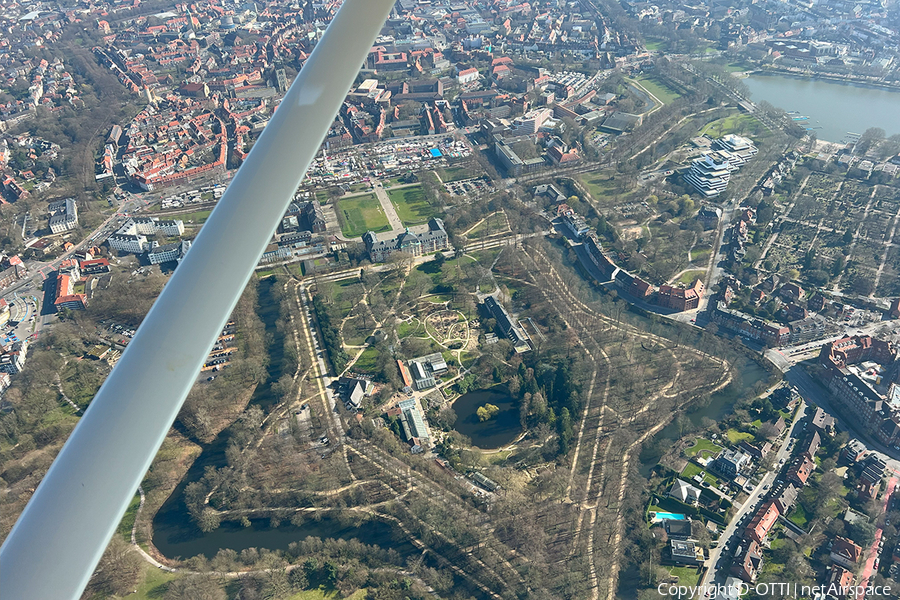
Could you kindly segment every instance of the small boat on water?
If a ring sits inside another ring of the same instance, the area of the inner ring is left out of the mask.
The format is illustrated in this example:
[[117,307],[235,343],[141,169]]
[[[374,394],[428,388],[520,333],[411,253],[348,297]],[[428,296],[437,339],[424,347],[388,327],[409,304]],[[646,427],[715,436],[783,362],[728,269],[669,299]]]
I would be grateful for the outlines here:
[[808,119],[810,118],[807,116],[796,116],[791,118],[795,121],[809,120]]

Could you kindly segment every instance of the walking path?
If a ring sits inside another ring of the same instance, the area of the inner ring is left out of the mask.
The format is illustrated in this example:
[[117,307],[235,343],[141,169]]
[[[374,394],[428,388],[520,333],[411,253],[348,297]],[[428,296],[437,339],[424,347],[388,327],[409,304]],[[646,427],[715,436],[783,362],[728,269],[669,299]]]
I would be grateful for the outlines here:
[[390,199],[381,182],[376,182],[374,189],[375,194],[378,199],[391,227],[391,236],[396,236],[404,232],[405,228],[400,219],[393,204]]

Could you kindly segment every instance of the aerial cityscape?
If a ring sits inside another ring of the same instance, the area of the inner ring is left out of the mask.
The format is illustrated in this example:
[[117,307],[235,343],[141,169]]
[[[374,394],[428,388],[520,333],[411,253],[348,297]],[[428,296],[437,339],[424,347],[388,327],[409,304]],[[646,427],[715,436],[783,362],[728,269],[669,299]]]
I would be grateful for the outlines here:
[[[397,0],[324,137],[294,196],[274,199],[264,186],[243,200],[256,206],[278,201],[278,225],[262,253],[244,253],[256,270],[210,348],[179,413],[80,598],[88,599],[625,600],[676,598],[900,598],[900,2],[814,0],[675,3],[628,0]],[[132,0],[0,0],[0,540],[5,540],[104,382],[138,337],[155,301],[219,216],[226,192],[275,114],[343,4],[342,0],[271,2]],[[233,276],[230,261],[208,255],[205,267],[225,280]],[[264,158],[302,176],[298,156]],[[174,363],[184,359],[179,347],[153,348]]]

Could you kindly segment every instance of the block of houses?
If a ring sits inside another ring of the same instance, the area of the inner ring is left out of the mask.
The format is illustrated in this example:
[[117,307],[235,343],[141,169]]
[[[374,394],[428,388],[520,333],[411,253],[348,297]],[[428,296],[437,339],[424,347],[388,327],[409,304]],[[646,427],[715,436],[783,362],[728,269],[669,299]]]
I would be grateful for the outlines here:
[[798,495],[798,489],[791,483],[787,483],[774,490],[771,496],[781,515],[787,515],[790,511],[795,503]]
[[810,423],[813,428],[818,432],[823,433],[833,431],[834,425],[834,418],[823,410],[821,407],[817,407],[815,412],[812,417]]
[[740,449],[745,452],[753,458],[759,460],[768,455],[772,448],[772,444],[769,442],[765,442],[758,446],[751,444],[748,441],[744,440],[739,445]]

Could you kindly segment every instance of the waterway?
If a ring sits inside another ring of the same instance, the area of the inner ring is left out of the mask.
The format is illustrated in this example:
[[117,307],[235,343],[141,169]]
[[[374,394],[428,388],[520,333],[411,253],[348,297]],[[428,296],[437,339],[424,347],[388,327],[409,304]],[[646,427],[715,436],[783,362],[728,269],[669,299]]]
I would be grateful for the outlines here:
[[[324,538],[358,539],[364,543],[394,549],[403,553],[412,552],[414,548],[410,542],[395,539],[393,527],[381,521],[367,521],[359,527],[346,527],[336,519],[327,516],[319,520],[309,520],[299,527],[287,524],[274,528],[270,527],[267,520],[251,520],[251,526],[245,528],[235,523],[223,522],[219,528],[204,534],[191,520],[184,501],[184,489],[188,484],[201,478],[207,466],[221,467],[226,464],[225,452],[231,435],[231,429],[225,429],[217,438],[205,446],[182,481],[153,518],[153,545],[167,558],[187,558],[200,554],[212,558],[222,547],[240,551],[247,548],[286,549],[291,542],[300,541],[309,536]],[[268,411],[277,400],[270,386],[282,376],[284,337],[275,325],[280,315],[280,305],[276,296],[275,277],[261,279],[258,289],[258,313],[265,326],[269,357],[266,380],[256,388],[250,402]]]
[[[699,427],[703,418],[708,418],[718,421],[730,413],[735,402],[744,395],[751,393],[759,382],[765,382],[770,374],[755,361],[747,357],[742,357],[734,366],[737,372],[736,379],[729,385],[711,396],[708,403],[701,403],[683,413],[693,427]],[[677,440],[682,436],[680,425],[674,421],[659,432],[649,444],[645,444],[639,458],[641,464],[640,471],[646,478],[672,444],[664,443]]]
[[378,546],[385,550],[393,549],[404,557],[416,551],[412,543],[395,535],[395,528],[383,521],[369,520],[357,526],[345,526],[335,517],[325,516],[318,520],[309,519],[299,526],[286,524],[271,528],[267,519],[252,519],[250,527],[244,527],[238,523],[224,522],[215,530],[206,534],[188,531],[177,524],[172,527],[162,527],[154,532],[154,545],[166,556],[172,558],[185,558],[202,554],[211,559],[224,547],[238,552],[251,547],[273,550],[287,550],[290,544],[309,537],[351,540],[356,539],[364,544]]
[[[472,444],[482,449],[494,449],[499,448],[513,441],[522,431],[518,401],[514,400],[502,385],[493,388],[466,393],[454,401],[452,407],[457,414],[454,429],[472,440]],[[476,414],[477,409],[488,403],[495,405],[500,409],[499,413],[490,420],[482,422]]]
[[834,142],[849,141],[848,132],[859,134],[872,127],[879,127],[885,130],[887,136],[900,133],[900,92],[848,83],[841,83],[827,80],[775,75],[754,74],[743,80],[751,92],[751,100],[755,102],[765,101],[788,112],[797,112],[796,117],[806,116],[810,119],[796,121],[801,125],[814,131],[819,139]]

